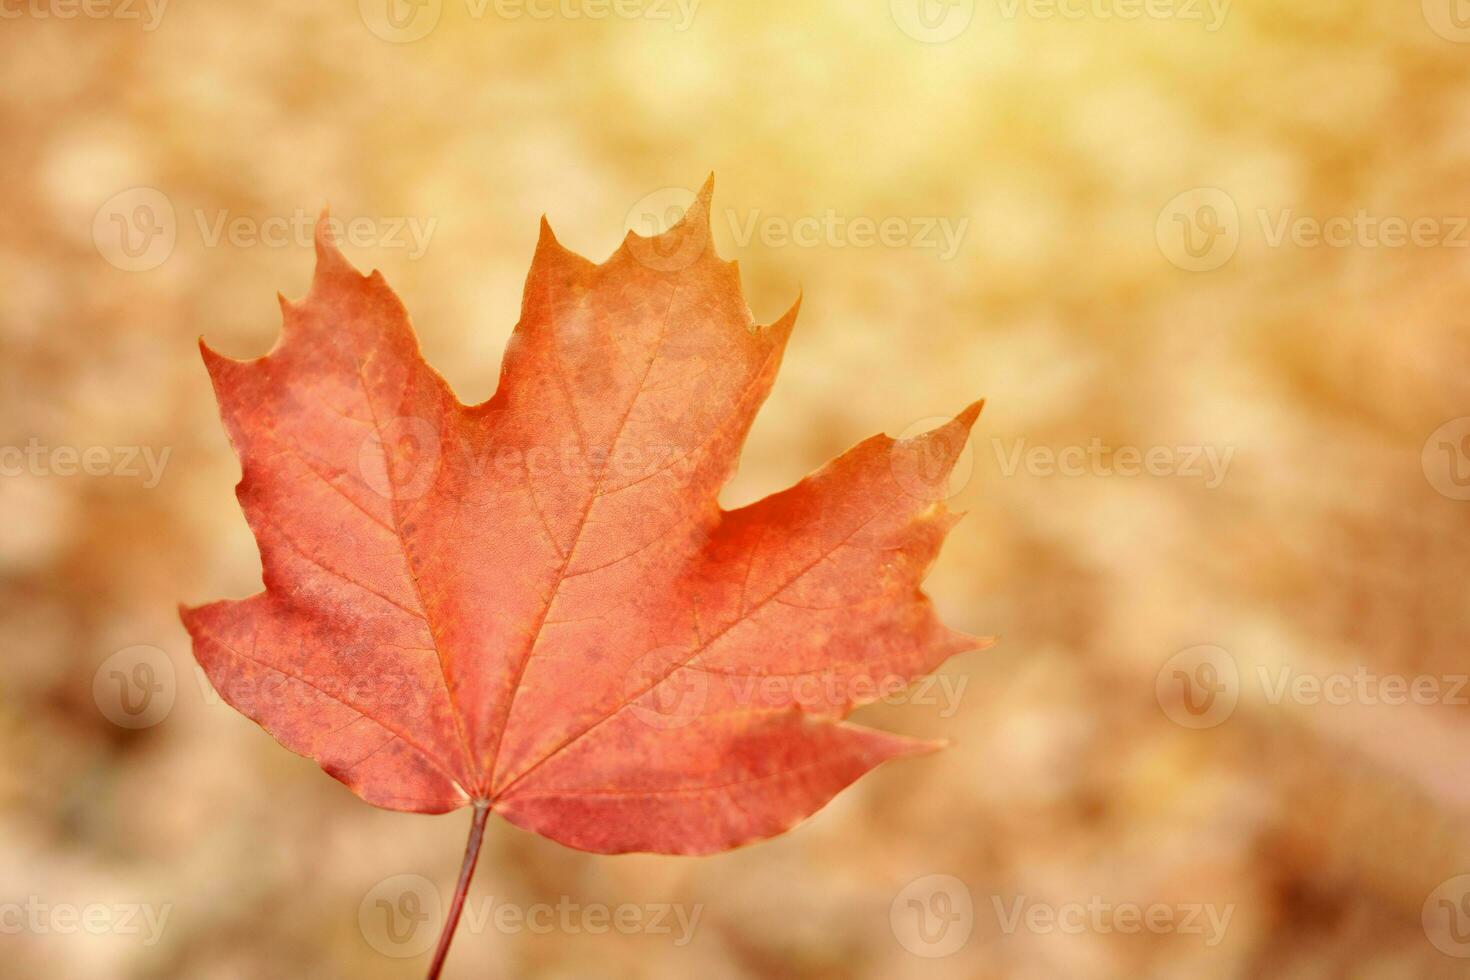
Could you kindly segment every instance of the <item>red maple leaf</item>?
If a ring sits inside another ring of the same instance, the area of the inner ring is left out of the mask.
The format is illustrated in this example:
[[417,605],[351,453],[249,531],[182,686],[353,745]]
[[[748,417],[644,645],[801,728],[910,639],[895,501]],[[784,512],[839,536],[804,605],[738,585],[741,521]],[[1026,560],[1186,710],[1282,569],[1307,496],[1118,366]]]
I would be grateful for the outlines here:
[[283,302],[284,334],[268,356],[240,363],[200,346],[244,474],[236,492],[260,546],[264,592],[183,611],[198,660],[224,699],[374,805],[431,814],[475,805],[471,850],[435,969],[445,950],[488,812],[573,847],[599,852],[711,853],[786,831],[876,764],[937,746],[840,721],[855,706],[882,697],[982,641],[943,627],[918,586],[956,517],[943,507],[947,477],[981,405],[917,439],[870,438],[791,488],[731,512],[716,503],[751,424],[775,377],[797,308],[767,327],[753,326],[734,268],[710,247],[708,182],[680,224],[652,239],[630,234],[610,260],[598,266],[562,248],[544,222],[495,396],[465,407],[422,358],[405,310],[379,274],[360,276],[318,227],[316,275],[304,303]]

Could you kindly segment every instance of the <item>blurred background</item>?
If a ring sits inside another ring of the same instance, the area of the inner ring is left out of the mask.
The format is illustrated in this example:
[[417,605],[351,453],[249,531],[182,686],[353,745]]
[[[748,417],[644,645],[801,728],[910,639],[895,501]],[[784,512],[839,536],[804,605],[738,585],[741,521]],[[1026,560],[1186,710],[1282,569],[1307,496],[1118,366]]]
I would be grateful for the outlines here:
[[658,228],[713,169],[715,243],[740,265],[755,318],[772,320],[803,290],[802,321],[725,503],[740,504],[781,488],[870,433],[920,430],[979,396],[989,399],[950,505],[966,512],[926,586],[950,624],[1002,642],[949,662],[934,683],[859,712],[866,724],[954,741],[943,754],[878,769],[785,837],[709,859],[586,856],[493,820],[447,977],[1459,978],[1470,974],[1470,685],[1465,685],[1470,513],[1470,181],[1470,9],[1460,0],[1384,4],[1357,0],[772,0],[334,0],[328,4],[0,0],[0,643],[0,972],[9,977],[419,977],[460,862],[469,812],[431,818],[374,809],[216,699],[196,669],[175,607],[259,590],[259,556],[232,494],[238,477],[195,342],[244,358],[265,353],[278,333],[277,291],[299,298],[311,279],[310,220],[330,204],[353,262],[382,270],[411,311],[426,355],[468,403],[491,394],[543,212],[568,247],[601,261],[629,229]]

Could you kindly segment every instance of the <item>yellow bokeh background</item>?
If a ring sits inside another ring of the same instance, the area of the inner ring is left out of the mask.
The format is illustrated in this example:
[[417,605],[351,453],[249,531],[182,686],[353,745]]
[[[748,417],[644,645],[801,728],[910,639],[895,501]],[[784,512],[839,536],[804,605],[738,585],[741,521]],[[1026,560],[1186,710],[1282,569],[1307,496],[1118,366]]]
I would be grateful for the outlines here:
[[[599,260],[715,172],[714,235],[762,322],[804,297],[794,341],[725,500],[731,506],[783,487],[872,432],[899,434],[986,397],[954,506],[966,511],[926,586],[949,623],[1002,641],[948,663],[929,695],[860,710],[864,723],[954,743],[941,755],[879,769],[782,839],[707,859],[585,856],[492,820],[471,903],[700,906],[694,935],[461,927],[446,976],[800,978],[1463,977],[1470,945],[1433,917],[1465,915],[1470,710],[1466,708],[1470,491],[1470,332],[1470,26],[1457,1],[1171,0],[683,0],[336,0],[325,4],[0,1],[0,448],[0,636],[0,906],[144,903],[172,909],[157,943],[120,931],[5,930],[0,946],[6,976],[135,978],[397,977],[421,975],[427,958],[387,955],[362,922],[382,881],[410,873],[450,890],[469,817],[396,814],[372,808],[214,698],[198,676],[175,607],[259,590],[259,557],[231,492],[238,476],[195,344],[255,357],[275,342],[279,292],[300,297],[311,278],[310,220],[323,208],[368,230],[346,254],[385,275],[410,309],[426,355],[466,402],[491,394],[543,213],[566,246]],[[99,705],[93,679],[112,655],[141,645],[162,652],[176,688],[172,710],[149,728],[120,728]],[[1200,646],[1234,669],[1230,714],[1195,727],[1175,671]],[[160,477],[60,472],[56,447],[167,450]],[[1018,898],[1025,907],[1108,909],[1080,928],[1006,927]],[[1345,698],[1277,697],[1281,677],[1368,677]],[[1436,696],[1391,703],[1384,677],[1437,681]],[[1186,928],[1176,914],[1194,905],[1230,915],[1221,935]],[[1169,928],[1126,930],[1123,907],[1173,911]],[[1156,472],[1124,473],[1122,449],[1156,452]],[[853,222],[894,230],[874,243]]]

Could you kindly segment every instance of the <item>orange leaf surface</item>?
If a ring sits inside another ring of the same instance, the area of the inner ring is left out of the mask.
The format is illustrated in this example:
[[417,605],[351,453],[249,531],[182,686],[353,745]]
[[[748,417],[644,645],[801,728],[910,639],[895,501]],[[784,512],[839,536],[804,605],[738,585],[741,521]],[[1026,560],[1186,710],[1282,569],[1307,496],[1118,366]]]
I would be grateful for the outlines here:
[[868,439],[793,487],[731,512],[716,503],[749,428],[776,375],[797,309],[767,327],[753,326],[734,268],[710,247],[708,183],[681,223],[654,239],[630,235],[608,261],[598,266],[562,248],[544,222],[495,396],[465,407],[422,358],[404,307],[379,274],[360,276],[318,227],[316,275],[304,302],[283,302],[284,333],[268,356],[240,363],[201,347],[243,474],[237,495],[260,546],[264,592],[183,611],[198,660],[224,699],[374,805],[433,814],[476,802],[522,827],[590,852],[710,853],[785,831],[881,761],[930,751],[935,745],[843,722],[851,708],[886,695],[981,641],[943,627],[918,586],[956,517],[944,509],[946,478],[980,406],[913,440]]

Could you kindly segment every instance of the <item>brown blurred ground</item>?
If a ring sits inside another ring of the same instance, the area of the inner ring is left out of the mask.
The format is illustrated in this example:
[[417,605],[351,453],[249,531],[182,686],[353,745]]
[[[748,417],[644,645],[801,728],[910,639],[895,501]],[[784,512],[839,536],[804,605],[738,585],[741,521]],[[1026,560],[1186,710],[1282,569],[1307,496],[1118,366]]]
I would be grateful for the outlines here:
[[[1470,936],[1424,926],[1425,910],[1463,916],[1470,709],[1449,690],[1467,669],[1467,515],[1451,465],[1470,467],[1459,434],[1430,435],[1470,411],[1467,258],[1453,231],[1470,202],[1470,39],[1442,3],[1235,2],[1218,28],[1183,18],[1048,18],[984,0],[954,38],[915,38],[912,4],[704,1],[691,19],[472,16],[464,0],[445,0],[435,29],[408,44],[385,40],[375,4],[176,3],[160,19],[57,15],[59,0],[0,1],[0,446],[170,450],[162,478],[24,471],[0,476],[0,903],[171,905],[162,938],[0,926],[0,972],[9,977],[417,977],[425,960],[384,956],[358,914],[383,879],[415,873],[450,888],[469,816],[423,817],[376,811],[210,696],[197,680],[175,605],[257,591],[259,559],[231,492],[237,475],[194,344],[199,335],[236,357],[265,352],[280,322],[274,292],[300,296],[312,271],[308,246],[210,238],[221,211],[250,225],[318,212],[436,223],[421,256],[382,240],[346,249],[360,268],[380,267],[412,311],[426,354],[468,402],[491,393],[542,211],[568,246],[601,260],[654,192],[718,174],[716,236],[764,322],[804,291],[803,315],[785,367],[727,498],[740,503],[785,485],[859,439],[989,399],[957,506],[968,511],[928,583],[950,623],[1004,642],[944,668],[960,702],[864,708],[867,723],[955,742],[943,755],[875,772],[783,839],[711,859],[593,858],[493,823],[473,900],[703,905],[694,936],[488,929],[457,938],[452,977],[1459,977],[1470,973]],[[788,221],[831,213],[847,217],[969,220],[956,252],[822,235],[814,245],[737,239],[749,220]],[[1233,449],[1224,479],[1007,466],[1023,446]],[[1081,903],[1232,910],[1220,941],[1186,930],[1004,928],[1016,900],[1057,909]],[[175,704],[158,724],[130,731],[107,720],[93,678],[112,654],[142,644],[171,662]],[[1321,676],[1359,671],[1445,682],[1433,704],[1272,703],[1254,678],[1286,669]],[[1451,241],[1403,246],[1271,244],[1271,222],[1292,215],[1434,218]],[[1221,189],[1238,212],[1239,249],[1218,268],[1189,272],[1166,207],[1199,187]],[[1184,726],[1170,658],[1199,644],[1223,648],[1239,670],[1238,706],[1211,728]],[[158,193],[173,211],[176,245],[152,268],[122,269],[113,217],[144,220],[135,188]],[[906,917],[952,910],[915,880],[956,878],[974,909],[916,943]]]

